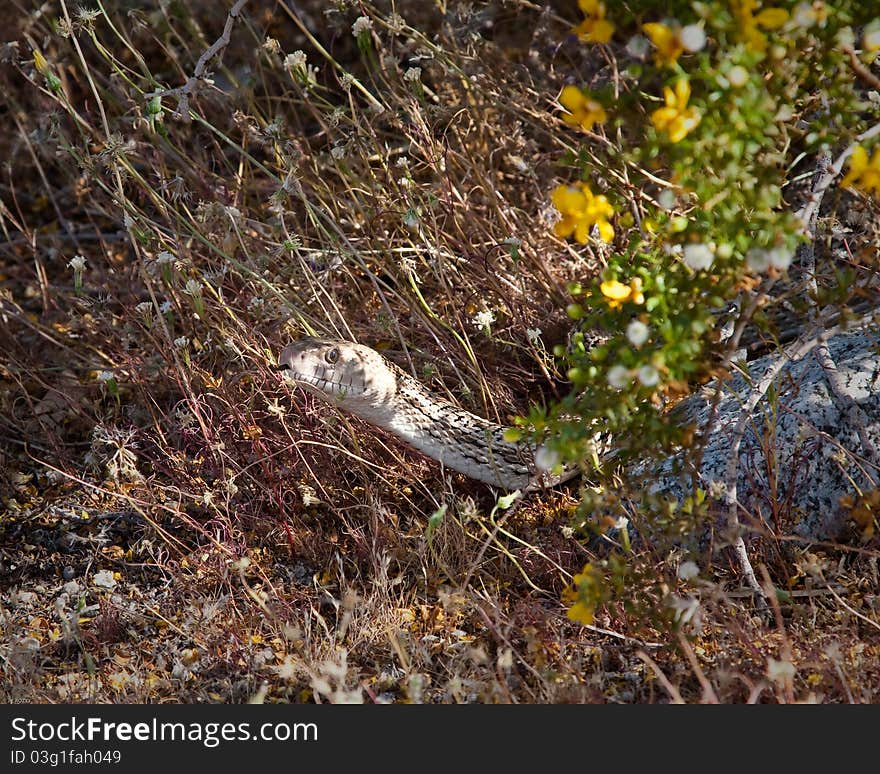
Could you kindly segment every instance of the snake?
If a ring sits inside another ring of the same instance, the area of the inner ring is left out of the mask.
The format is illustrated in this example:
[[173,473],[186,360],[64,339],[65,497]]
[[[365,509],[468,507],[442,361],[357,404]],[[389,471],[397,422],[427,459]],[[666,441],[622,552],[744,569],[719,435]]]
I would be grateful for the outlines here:
[[508,428],[463,409],[436,395],[394,363],[369,346],[335,338],[304,337],[289,344],[281,351],[278,367],[285,378],[326,402],[336,406],[395,436],[411,447],[469,478],[509,491],[529,491],[563,482],[578,474],[578,469],[544,470],[536,464],[537,447],[529,441],[510,441],[507,436]]

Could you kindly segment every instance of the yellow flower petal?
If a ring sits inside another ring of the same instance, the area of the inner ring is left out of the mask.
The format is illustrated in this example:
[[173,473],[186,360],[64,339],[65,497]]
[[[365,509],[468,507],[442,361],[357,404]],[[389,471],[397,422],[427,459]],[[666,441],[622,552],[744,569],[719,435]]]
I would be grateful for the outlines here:
[[631,291],[630,286],[625,285],[617,280],[611,280],[600,283],[600,291],[604,296],[612,301],[622,301],[629,298]]
[[655,58],[658,65],[666,64],[670,65],[675,63],[680,55],[684,52],[684,47],[676,31],[662,23],[644,23],[641,28],[648,34],[657,51]]
[[677,99],[677,107],[680,109],[684,109],[688,102],[691,92],[689,80],[685,78],[680,78],[675,85],[675,92]]
[[562,90],[559,99],[561,105],[571,112],[573,112],[584,105],[586,98],[581,89],[573,85],[566,85]]
[[598,220],[596,224],[599,232],[600,238],[607,243],[612,243],[614,236],[614,227],[606,220]]
[[597,19],[593,25],[592,32],[592,41],[598,43],[608,43],[612,38],[615,28],[613,24],[603,18],[604,19]]
[[48,64],[45,58],[39,50],[33,49],[33,58],[34,64],[37,70],[41,74],[45,74],[48,70]]
[[755,22],[766,29],[777,29],[781,27],[788,21],[789,17],[788,11],[780,8],[770,8],[760,11],[754,18]]
[[849,160],[849,169],[847,174],[841,182],[841,187],[850,187],[861,175],[868,165],[868,159],[867,152],[861,145],[857,145],[854,149]]

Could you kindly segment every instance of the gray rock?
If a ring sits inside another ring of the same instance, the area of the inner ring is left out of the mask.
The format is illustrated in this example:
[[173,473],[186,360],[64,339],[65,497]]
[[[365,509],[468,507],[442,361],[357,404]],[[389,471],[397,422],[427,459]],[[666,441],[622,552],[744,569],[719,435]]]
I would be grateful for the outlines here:
[[[876,489],[880,478],[880,461],[873,456],[880,447],[880,334],[872,331],[837,335],[828,342],[828,350],[838,369],[840,390],[836,395],[814,349],[800,360],[786,364],[775,377],[767,394],[760,400],[746,428],[739,454],[737,494],[739,520],[742,525],[794,533],[809,540],[831,540],[845,537],[850,528],[849,509],[840,500]],[[739,374],[723,385],[714,426],[706,444],[699,473],[700,487],[718,499],[719,514],[725,510],[723,500],[725,473],[741,411],[753,385],[766,373],[778,355],[767,355],[748,364],[748,377]],[[651,491],[667,493],[680,499],[689,492],[694,465],[681,453],[655,467]],[[704,428],[709,420],[715,385],[687,398],[676,410],[685,422]],[[866,449],[859,431],[870,441]]]

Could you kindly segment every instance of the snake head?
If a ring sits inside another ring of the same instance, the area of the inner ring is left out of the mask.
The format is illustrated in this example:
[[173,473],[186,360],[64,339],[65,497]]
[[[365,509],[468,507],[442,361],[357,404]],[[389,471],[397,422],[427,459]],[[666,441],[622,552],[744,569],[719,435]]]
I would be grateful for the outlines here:
[[383,406],[394,396],[397,388],[397,378],[393,369],[382,356],[368,347],[344,340],[306,337],[286,345],[280,356],[278,368],[286,378],[326,401],[339,404],[355,413],[359,413]]

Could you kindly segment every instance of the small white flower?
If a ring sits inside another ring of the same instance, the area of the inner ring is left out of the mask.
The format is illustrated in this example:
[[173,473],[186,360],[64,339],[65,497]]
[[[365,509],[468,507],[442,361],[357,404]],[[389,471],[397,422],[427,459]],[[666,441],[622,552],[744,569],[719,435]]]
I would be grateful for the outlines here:
[[768,250],[768,258],[770,265],[779,270],[784,271],[789,267],[794,256],[794,252],[784,247],[779,247]]
[[560,463],[560,456],[558,452],[549,448],[542,444],[537,449],[534,456],[534,462],[536,467],[542,471],[547,472],[551,471]]
[[777,660],[770,658],[767,665],[767,675],[773,681],[778,683],[783,682],[787,679],[794,679],[796,672],[794,665],[789,661],[781,660]]
[[298,50],[286,56],[283,62],[284,67],[289,70],[305,70],[307,65],[307,56],[302,50]]
[[406,23],[405,19],[397,13],[392,13],[387,17],[387,22],[392,32],[398,33],[402,30]]
[[106,383],[115,380],[115,376],[113,372],[107,371],[99,371],[96,376],[97,381],[102,383]]
[[139,315],[145,316],[151,313],[153,307],[151,302],[142,302],[136,305],[135,310]]
[[819,20],[819,15],[813,7],[813,3],[801,2],[792,10],[791,14],[792,22],[797,26],[807,28],[811,26]]
[[175,347],[183,349],[189,344],[189,338],[184,336],[177,338],[173,342]]
[[403,78],[408,82],[412,83],[416,83],[420,81],[422,72],[422,67],[409,67],[405,72]]
[[116,579],[114,577],[112,572],[105,570],[94,573],[93,580],[94,585],[103,588],[111,589],[115,587],[117,583]]
[[692,53],[702,50],[705,46],[706,42],[706,35],[702,26],[698,24],[693,24],[685,26],[681,29],[680,38],[681,43],[685,50]]
[[682,258],[684,263],[694,271],[703,270],[710,268],[714,260],[714,254],[710,247],[705,244],[699,243],[684,245]]
[[490,310],[482,310],[475,315],[472,320],[473,324],[478,328],[482,329],[488,333],[490,329],[491,324],[495,322],[495,314]]
[[667,605],[673,610],[675,620],[683,624],[699,621],[700,605],[698,600],[693,597],[680,597],[672,594]]
[[638,371],[638,379],[645,387],[654,387],[659,381],[659,372],[653,365],[647,364],[640,367]]
[[356,38],[363,34],[369,33],[372,29],[372,22],[370,18],[365,16],[361,16],[356,19],[351,28],[353,36]]
[[663,209],[669,212],[675,207],[677,197],[674,191],[668,188],[664,188],[658,196],[658,202]]
[[312,487],[306,484],[299,484],[298,488],[302,498],[302,502],[305,507],[308,507],[314,505],[321,505],[322,501],[317,496],[316,490]]
[[355,82],[355,78],[351,73],[345,72],[340,78],[340,85],[348,92],[353,86]]
[[160,304],[159,309],[160,313],[165,314],[169,313],[172,309],[172,305],[170,301],[165,301]]
[[512,247],[520,247],[522,243],[521,239],[513,235],[512,235],[503,240],[503,244]]
[[763,272],[772,267],[778,270],[782,271],[788,268],[794,256],[793,252],[787,248],[783,247],[769,249],[753,248],[747,252],[746,257],[747,266],[754,272],[759,273]]
[[649,336],[649,329],[647,325],[639,320],[635,319],[628,324],[626,331],[626,335],[631,344],[637,348],[642,346],[647,340]]
[[84,270],[86,263],[86,259],[81,255],[77,255],[73,258],[72,258],[68,264],[68,266],[76,272],[80,272]]
[[608,383],[613,389],[621,390],[629,385],[631,378],[630,371],[625,367],[621,365],[614,365],[609,370],[607,376]]
[[627,517],[621,516],[614,522],[613,527],[618,530],[623,530],[627,529],[629,523],[629,519]]
[[748,268],[755,273],[760,273],[766,271],[770,264],[767,250],[759,248],[751,248],[746,254],[745,258]]
[[694,561],[685,561],[679,566],[677,575],[679,579],[688,581],[699,576],[699,567]]
[[402,155],[396,160],[395,165],[401,168],[409,168],[409,160],[406,155]]
[[628,40],[626,47],[626,52],[632,57],[640,60],[645,58],[652,46],[646,37],[639,35],[635,35]]
[[749,78],[749,74],[746,68],[736,64],[727,74],[727,80],[734,88],[740,88],[748,82]]
[[526,329],[526,335],[528,340],[531,344],[535,344],[540,341],[540,338],[543,332],[539,327],[534,329]]
[[167,251],[162,251],[156,256],[155,260],[159,265],[173,263],[175,259],[171,253]]
[[184,289],[184,292],[191,296],[196,296],[201,295],[202,290],[203,286],[202,283],[194,279],[188,280]]

